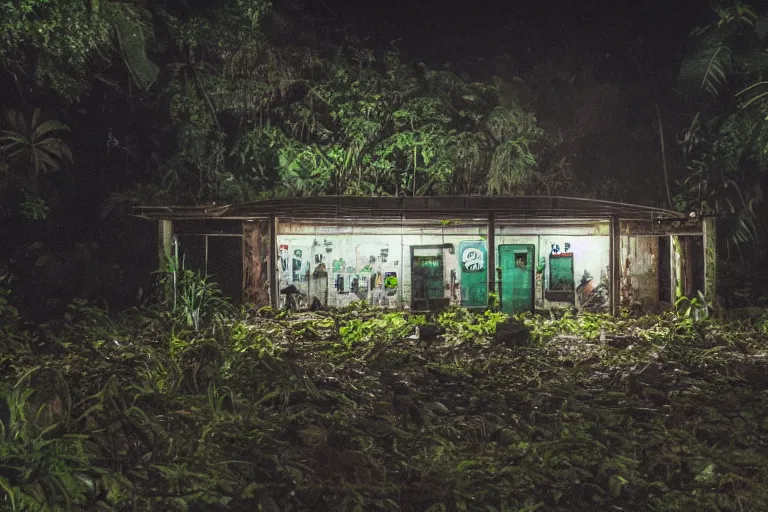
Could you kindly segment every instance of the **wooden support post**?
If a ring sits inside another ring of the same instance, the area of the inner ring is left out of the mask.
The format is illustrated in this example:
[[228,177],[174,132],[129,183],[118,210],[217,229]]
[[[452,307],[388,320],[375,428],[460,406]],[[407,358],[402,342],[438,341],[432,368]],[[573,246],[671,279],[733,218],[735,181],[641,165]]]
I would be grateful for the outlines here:
[[171,220],[160,220],[158,223],[158,269],[162,270],[165,268],[166,258],[171,256],[172,252],[173,238],[173,226]]
[[496,289],[495,282],[496,284],[496,263],[495,240],[495,217],[494,212],[489,212],[488,217],[487,247],[488,263],[487,269],[488,283],[488,293],[495,293]]
[[614,316],[618,314],[620,299],[620,281],[621,277],[620,246],[621,241],[620,236],[620,223],[618,217],[614,216],[610,218],[610,229],[609,243],[610,263],[609,269],[610,287],[609,295],[610,313]]
[[679,278],[677,247],[679,244],[679,240],[677,235],[669,235],[669,263],[670,267],[669,271],[670,279],[670,310],[674,310],[676,306],[674,306],[679,294],[680,286]]
[[[167,271],[167,260],[174,254],[173,239],[173,225],[171,220],[159,220],[158,222],[157,269],[163,272]],[[176,299],[175,280],[177,276],[174,276],[174,289],[165,288],[164,295],[165,300],[172,304],[174,311],[176,306]]]
[[678,298],[686,294],[685,285],[685,276],[683,272],[681,237],[677,235],[670,235],[670,261],[671,267],[672,308],[674,311],[674,305]]
[[718,309],[717,284],[717,250],[716,227],[716,217],[705,217],[703,220],[703,226],[704,274],[704,293],[706,301],[713,306],[716,310]]
[[277,253],[278,249],[277,242],[277,220],[275,216],[271,216],[269,219],[269,255],[268,260],[269,282],[269,287],[270,305],[275,308],[277,308],[279,304],[279,293],[277,275],[278,271],[277,258]]

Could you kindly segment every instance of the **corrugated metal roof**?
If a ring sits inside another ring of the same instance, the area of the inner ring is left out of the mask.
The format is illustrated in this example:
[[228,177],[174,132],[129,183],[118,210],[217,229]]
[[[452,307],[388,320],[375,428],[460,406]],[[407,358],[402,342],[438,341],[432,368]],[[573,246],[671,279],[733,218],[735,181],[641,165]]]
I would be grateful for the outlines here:
[[139,206],[134,208],[134,215],[152,219],[254,219],[272,216],[294,219],[371,219],[392,220],[415,219],[483,219],[490,212],[494,212],[497,219],[604,219],[616,216],[622,219],[687,219],[687,215],[669,210],[645,206],[591,199],[551,196],[451,196],[417,197],[320,196],[316,197],[274,199],[220,206],[179,207],[173,206]]

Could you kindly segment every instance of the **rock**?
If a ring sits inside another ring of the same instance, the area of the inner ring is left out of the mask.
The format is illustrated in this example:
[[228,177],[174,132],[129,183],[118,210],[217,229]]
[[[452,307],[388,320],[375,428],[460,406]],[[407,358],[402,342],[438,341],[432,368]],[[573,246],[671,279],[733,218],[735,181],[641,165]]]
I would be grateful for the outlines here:
[[635,374],[639,382],[648,386],[655,388],[660,388],[664,383],[664,369],[661,364],[655,362],[651,362],[640,371]]
[[417,327],[417,331],[420,341],[432,342],[439,340],[442,335],[445,334],[445,329],[442,328],[434,324],[425,324]]
[[523,323],[511,318],[503,322],[497,324],[495,334],[493,340],[493,345],[500,345],[509,347],[522,346],[528,345],[530,341],[530,331]]
[[620,349],[624,349],[637,342],[639,342],[637,338],[631,335],[607,334],[603,333],[600,338],[603,343],[614,348]]

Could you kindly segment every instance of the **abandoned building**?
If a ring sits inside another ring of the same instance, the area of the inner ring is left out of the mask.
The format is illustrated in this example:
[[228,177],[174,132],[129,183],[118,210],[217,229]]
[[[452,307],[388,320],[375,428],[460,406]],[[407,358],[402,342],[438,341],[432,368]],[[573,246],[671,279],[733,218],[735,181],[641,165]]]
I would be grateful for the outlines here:
[[587,199],[556,197],[331,197],[266,200],[226,206],[190,207],[136,207],[135,215],[158,223],[158,253],[161,258],[178,249],[185,267],[212,276],[226,296],[255,305],[284,307],[288,290],[299,292],[305,305],[342,306],[361,299],[373,304],[416,311],[437,311],[453,303],[482,310],[494,297],[506,313],[559,308],[615,313],[625,306],[651,312],[669,308],[679,295],[715,297],[715,218],[643,206]]

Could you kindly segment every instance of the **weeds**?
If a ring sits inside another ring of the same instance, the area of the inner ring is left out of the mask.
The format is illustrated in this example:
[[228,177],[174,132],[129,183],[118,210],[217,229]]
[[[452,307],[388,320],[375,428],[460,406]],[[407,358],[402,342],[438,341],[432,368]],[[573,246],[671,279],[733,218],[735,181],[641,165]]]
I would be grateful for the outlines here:
[[191,290],[216,297],[199,279],[187,288],[179,277],[176,314],[171,303],[111,317],[85,303],[73,303],[66,315],[36,329],[25,328],[10,304],[0,302],[2,362],[0,394],[7,410],[0,433],[0,510],[110,510],[114,511],[333,510],[411,511],[442,510],[768,510],[768,362],[764,322],[727,324],[693,312],[700,304],[684,304],[668,314],[637,318],[594,315],[551,317],[524,315],[516,318],[530,330],[531,344],[513,348],[491,344],[497,325],[508,317],[499,311],[473,314],[459,308],[448,309],[433,320],[445,333],[428,348],[410,336],[428,318],[358,305],[324,312],[279,314],[265,309],[252,316],[234,313],[217,302],[183,298]]

